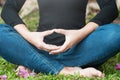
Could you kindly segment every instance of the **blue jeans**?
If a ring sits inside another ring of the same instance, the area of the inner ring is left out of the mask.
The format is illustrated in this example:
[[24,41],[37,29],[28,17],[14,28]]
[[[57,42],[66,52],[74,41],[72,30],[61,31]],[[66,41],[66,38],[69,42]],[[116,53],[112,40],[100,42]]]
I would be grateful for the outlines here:
[[47,73],[56,74],[60,72],[65,66],[76,66],[87,67],[91,66],[94,67],[99,66],[107,60],[118,53],[120,49],[120,26],[116,24],[110,24],[101,26],[89,35],[82,41],[65,52],[55,55],[49,55],[48,52],[41,50],[38,49],[25,40],[21,35],[17,33],[15,29],[8,25],[6,25],[0,24],[0,56],[2,57],[13,64],[22,65],[30,69],[35,71],[37,73],[41,72],[43,73]]

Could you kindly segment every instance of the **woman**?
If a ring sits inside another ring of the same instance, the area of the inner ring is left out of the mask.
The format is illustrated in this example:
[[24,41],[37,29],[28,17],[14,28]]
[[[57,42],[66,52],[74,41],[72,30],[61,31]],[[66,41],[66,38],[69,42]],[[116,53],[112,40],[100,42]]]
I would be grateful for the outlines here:
[[30,32],[27,28],[25,24],[19,16],[18,14],[25,1],[26,0],[7,0],[4,6],[1,14],[3,19],[8,25],[0,25],[0,55],[5,59],[10,62],[15,64],[24,66],[30,69],[30,70],[34,70],[37,73],[41,72],[45,73],[56,74],[63,74],[67,75],[69,74],[74,75],[74,73],[79,73],[81,77],[82,76],[87,77],[92,77],[96,76],[98,77],[102,77],[102,72],[91,67],[97,67],[104,63],[107,60],[118,53],[120,49],[119,43],[120,39],[120,28],[118,25],[114,24],[108,24],[111,23],[118,15],[118,11],[116,5],[115,0],[97,0],[98,3],[101,9],[99,13],[86,24],[85,21],[85,17],[86,7],[88,0],[38,0],[38,3],[40,11],[40,22],[38,27],[37,32]]

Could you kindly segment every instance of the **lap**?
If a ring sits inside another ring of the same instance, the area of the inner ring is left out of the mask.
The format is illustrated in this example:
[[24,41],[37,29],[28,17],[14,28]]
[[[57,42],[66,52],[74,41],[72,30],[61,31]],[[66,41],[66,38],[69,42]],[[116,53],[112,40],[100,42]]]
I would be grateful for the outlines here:
[[[44,54],[48,54],[48,52],[44,51],[38,49],[23,38],[15,29],[8,25],[0,25],[0,54],[1,56],[9,61],[15,61],[15,59],[17,63],[22,63],[22,60],[23,62],[26,58],[26,61],[31,59],[40,58],[44,60],[44,59],[48,60],[46,59],[51,60],[47,58]],[[34,57],[36,58],[33,58]]]
[[81,42],[76,45],[67,51],[63,53],[57,55],[59,56],[55,57],[52,57],[56,59],[57,59],[61,61],[61,63],[66,64],[68,66],[83,66],[89,64],[94,64],[101,63],[105,61],[116,54],[119,50],[120,46],[119,48],[120,36],[120,26],[116,24],[107,24],[109,25],[105,25],[101,26],[98,28],[92,33],[88,36]]
[[12,27],[8,25],[0,25],[0,56],[1,56],[8,61],[12,63],[25,66],[32,70],[35,70],[35,72],[44,72],[49,73],[51,70],[51,73],[58,73],[64,66],[57,61],[53,59],[47,57],[45,54],[48,54],[48,52],[40,50],[39,50],[28,42],[19,34]]
[[[20,58],[23,60],[25,59],[23,58],[30,55],[32,56],[35,52],[36,54],[37,52],[33,46],[29,43],[20,35],[14,30],[15,29],[8,25],[0,25],[0,55],[5,58],[10,59],[12,59],[14,61],[15,56],[16,58]],[[34,52],[34,53],[30,53],[33,52]],[[24,56],[24,57],[20,57],[23,56]],[[21,62],[20,60],[19,62]]]
[[[14,52],[15,47],[13,47],[12,46],[14,42],[17,48],[19,44],[22,47],[18,47],[20,48],[18,49],[23,51],[26,50],[27,47],[28,46],[30,49],[28,49],[28,53],[31,49],[30,47],[35,48],[33,49],[37,51],[37,53],[45,53],[40,55],[46,56],[45,57],[53,60],[58,61],[63,64],[67,66],[82,66],[87,64],[94,63],[96,64],[98,59],[100,61],[102,59],[106,57],[107,60],[110,56],[116,55],[112,53],[117,53],[114,51],[119,51],[117,50],[116,41],[117,43],[120,39],[119,40],[120,32],[120,27],[116,24],[109,24],[107,25],[101,26],[98,28],[92,33],[81,42],[76,45],[67,51],[63,53],[56,55],[49,55],[48,52],[42,51],[37,49],[33,46],[30,44],[25,40],[12,28],[8,27],[8,25],[0,25],[0,42],[1,46],[3,44],[5,47],[2,46],[2,49],[0,46],[0,50],[7,51],[9,48],[12,52],[12,48]],[[13,39],[13,37],[16,40],[15,42]],[[5,37],[6,38],[1,38],[1,37]],[[25,48],[23,47],[24,46],[25,46]],[[4,49],[6,48],[7,50]],[[3,27],[5,28],[2,28]]]

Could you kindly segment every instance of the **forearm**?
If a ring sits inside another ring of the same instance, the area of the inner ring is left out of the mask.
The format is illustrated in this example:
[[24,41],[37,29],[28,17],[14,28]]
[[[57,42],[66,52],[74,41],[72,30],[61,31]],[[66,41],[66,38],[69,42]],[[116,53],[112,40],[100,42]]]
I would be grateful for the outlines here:
[[[78,34],[80,34],[80,38],[82,38],[80,40],[85,38],[86,37],[96,29],[99,25],[93,22],[89,22],[89,23],[82,28],[83,29],[78,30]],[[82,33],[82,37],[81,35]]]
[[26,25],[22,24],[17,24],[19,25],[14,26],[14,29],[23,37],[27,40],[29,40],[29,36],[28,38],[30,32],[27,28]]
[[94,31],[99,25],[93,22],[89,22],[89,23],[85,25],[82,29],[85,35],[86,34],[87,35]]

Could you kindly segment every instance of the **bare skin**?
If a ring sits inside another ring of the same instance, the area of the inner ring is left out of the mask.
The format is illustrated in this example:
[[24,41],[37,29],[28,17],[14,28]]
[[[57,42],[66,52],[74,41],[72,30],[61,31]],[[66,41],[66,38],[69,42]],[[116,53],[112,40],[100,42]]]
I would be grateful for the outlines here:
[[[32,44],[37,48],[41,50],[43,50],[47,51],[51,54],[60,54],[60,53],[65,51],[72,47],[72,46],[76,44],[82,40],[88,35],[95,30],[98,26],[97,24],[93,22],[89,22],[88,24],[81,29],[77,30],[69,30],[59,29],[55,29],[47,31],[41,32],[30,32],[24,24],[19,24],[15,26],[14,27],[19,34],[25,39]],[[90,67],[90,68],[81,69],[80,67],[64,67],[60,72],[59,74],[70,75],[75,75],[73,74],[78,73],[81,75],[79,76],[86,77],[100,77],[104,76],[102,74],[102,72],[100,72],[100,71]],[[44,37],[53,33],[53,32],[60,33],[60,34],[64,34],[66,39],[65,43],[61,46],[58,46],[44,43],[43,41]],[[19,65],[18,70],[22,68],[23,68],[27,69],[25,67],[21,66],[20,67]],[[76,34],[80,34],[76,36],[77,37],[73,36]]]
[[103,76],[102,72],[96,69],[91,67],[83,69],[79,67],[65,67],[64,70],[63,68],[59,74],[69,75],[73,75],[78,74],[82,77],[103,77]]
[[[83,69],[79,67],[64,67],[59,73],[59,75],[73,75],[77,74],[81,76],[79,77],[91,77],[89,78],[96,77],[100,77],[100,78],[104,76],[101,71],[100,71],[96,69],[91,67]],[[18,72],[23,69],[27,71],[28,71],[29,74],[33,72],[31,71],[27,68],[26,68],[23,66],[19,66],[16,71]]]

